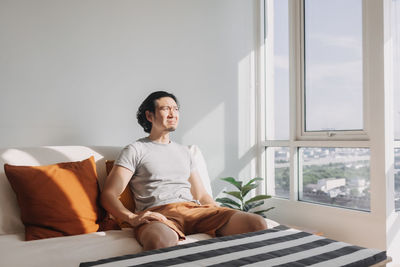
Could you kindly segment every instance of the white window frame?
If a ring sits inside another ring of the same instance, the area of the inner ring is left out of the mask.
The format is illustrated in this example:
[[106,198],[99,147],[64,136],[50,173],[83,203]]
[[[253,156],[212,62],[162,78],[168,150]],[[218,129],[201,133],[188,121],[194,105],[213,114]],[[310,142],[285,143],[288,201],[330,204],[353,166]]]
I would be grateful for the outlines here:
[[[392,95],[391,80],[388,63],[391,59],[391,48],[387,41],[390,32],[388,15],[391,7],[391,0],[362,0],[363,8],[362,12],[363,16],[363,115],[364,129],[360,131],[336,131],[332,136],[326,132],[304,132],[302,103],[303,89],[303,59],[301,41],[302,32],[297,21],[303,22],[302,17],[302,0],[289,0],[290,35],[289,39],[291,44],[296,43],[290,47],[290,136],[289,140],[270,140],[266,138],[268,126],[267,116],[272,116],[265,111],[272,109],[268,105],[266,99],[274,99],[265,88],[269,86],[269,80],[265,73],[268,69],[268,55],[270,55],[271,40],[261,38],[258,47],[259,54],[258,81],[259,92],[258,105],[258,120],[259,166],[258,170],[260,175],[265,177],[271,170],[268,166],[273,166],[273,158],[267,158],[265,150],[269,147],[277,147],[284,146],[290,148],[290,199],[285,199],[274,197],[267,204],[276,207],[269,216],[284,224],[294,225],[317,229],[324,232],[325,236],[363,246],[367,246],[390,250],[389,238],[390,234],[389,221],[400,220],[400,215],[394,211],[394,178],[393,174],[394,154],[394,145],[400,146],[400,142],[394,142],[392,108],[390,104]],[[298,200],[298,147],[357,147],[370,149],[370,167],[371,199],[369,212],[323,205]],[[267,8],[270,0],[260,0],[260,13],[262,18],[272,10]],[[260,35],[269,31],[263,25],[271,25],[271,17],[266,16],[269,24],[261,20]],[[271,193],[268,178],[265,187],[260,192]],[[366,229],[374,229],[373,233],[365,234]],[[303,122],[298,125],[297,121]]]
[[[265,147],[274,147],[285,146],[290,148],[292,170],[291,185],[295,186],[291,191],[291,200],[298,200],[298,180],[293,178],[299,176],[297,168],[297,151],[299,147],[348,147],[371,148],[371,143],[369,134],[369,114],[370,110],[369,91],[370,77],[369,73],[372,69],[368,65],[370,61],[368,57],[369,50],[368,45],[368,35],[365,28],[367,15],[365,7],[368,0],[362,0],[363,4],[362,18],[363,32],[363,118],[364,130],[358,131],[336,131],[304,132],[304,115],[304,33],[303,0],[289,0],[289,49],[290,53],[289,57],[290,65],[289,75],[290,93],[290,136],[289,140],[268,140],[269,129],[273,129],[273,114],[271,117],[271,107],[268,108],[268,113],[265,107],[273,105],[272,101],[273,97],[273,90],[266,90],[262,98],[271,100],[264,103],[264,107],[262,113],[269,115],[269,123],[264,124],[266,127],[265,134],[266,138],[260,142]],[[273,27],[272,0],[265,0],[264,11],[268,20],[267,27],[264,31],[273,32]],[[272,52],[273,46],[273,40],[266,39],[265,42],[264,63],[274,56]],[[272,79],[266,78],[265,87],[272,86]],[[265,69],[267,73],[270,64],[266,64]],[[266,168],[268,172],[272,168]],[[267,164],[272,164],[271,161]]]
[[299,97],[296,98],[297,113],[298,115],[297,120],[296,129],[297,133],[296,138],[298,140],[369,140],[368,131],[369,128],[367,116],[369,108],[368,101],[368,91],[365,85],[367,84],[366,77],[366,66],[365,59],[367,55],[366,50],[365,26],[365,8],[363,3],[362,14],[362,34],[363,38],[362,43],[363,70],[362,72],[363,82],[362,86],[363,90],[363,129],[357,130],[313,131],[305,131],[305,93],[305,82],[304,78],[305,70],[305,65],[304,46],[305,42],[304,37],[305,29],[304,22],[305,20],[304,1],[290,1],[289,6],[290,10],[289,23],[292,27],[291,28],[290,36],[294,36],[294,40],[290,42],[290,51],[294,52],[290,59],[297,63],[296,68],[291,70],[296,73],[293,76],[296,84],[295,88]]

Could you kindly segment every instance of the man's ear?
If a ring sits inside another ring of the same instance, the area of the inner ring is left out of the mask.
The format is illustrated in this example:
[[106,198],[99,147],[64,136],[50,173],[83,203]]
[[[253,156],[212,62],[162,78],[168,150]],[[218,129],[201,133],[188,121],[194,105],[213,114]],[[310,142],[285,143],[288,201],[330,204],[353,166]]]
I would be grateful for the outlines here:
[[150,122],[152,122],[154,115],[153,113],[147,110],[146,112],[145,110],[145,115],[147,120]]

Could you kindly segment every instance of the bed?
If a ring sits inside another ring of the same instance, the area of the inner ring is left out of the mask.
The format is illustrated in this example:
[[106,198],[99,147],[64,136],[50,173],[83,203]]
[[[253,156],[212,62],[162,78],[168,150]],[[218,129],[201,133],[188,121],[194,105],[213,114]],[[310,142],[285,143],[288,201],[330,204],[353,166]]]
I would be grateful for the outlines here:
[[248,266],[346,266],[385,266],[386,262],[390,261],[385,251],[364,248],[337,241],[284,226],[280,225],[271,229],[250,233],[214,238],[167,248],[95,261],[80,263],[81,267],[97,266],[102,267],[125,266]]

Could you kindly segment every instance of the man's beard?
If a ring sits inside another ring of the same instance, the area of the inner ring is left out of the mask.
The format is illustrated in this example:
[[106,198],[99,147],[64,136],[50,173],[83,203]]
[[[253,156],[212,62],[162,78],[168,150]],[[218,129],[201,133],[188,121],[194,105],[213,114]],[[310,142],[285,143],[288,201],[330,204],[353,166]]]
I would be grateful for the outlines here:
[[172,132],[176,130],[176,127],[171,127],[166,129],[168,130],[166,131]]

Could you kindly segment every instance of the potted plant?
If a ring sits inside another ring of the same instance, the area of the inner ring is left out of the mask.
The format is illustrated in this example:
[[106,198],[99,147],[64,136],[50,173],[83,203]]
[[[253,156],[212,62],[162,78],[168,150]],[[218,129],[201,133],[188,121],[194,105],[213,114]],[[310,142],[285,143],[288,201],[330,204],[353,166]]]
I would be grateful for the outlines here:
[[268,195],[258,195],[250,199],[246,200],[246,197],[250,191],[258,187],[259,183],[258,182],[264,179],[257,177],[252,179],[244,185],[242,181],[235,180],[233,177],[228,177],[224,178],[221,178],[221,180],[226,181],[234,186],[239,190],[235,191],[222,191],[226,194],[234,197],[237,201],[229,197],[217,198],[216,201],[220,203],[222,207],[223,206],[242,211],[249,212],[261,215],[265,218],[265,213],[275,207],[271,207],[267,209],[261,210],[254,210],[255,208],[260,206],[264,204],[265,199],[272,198]]

